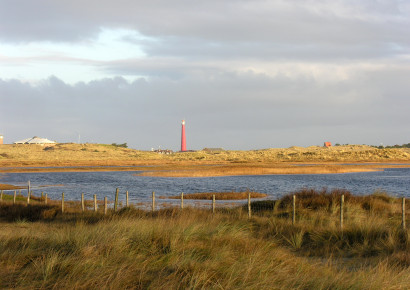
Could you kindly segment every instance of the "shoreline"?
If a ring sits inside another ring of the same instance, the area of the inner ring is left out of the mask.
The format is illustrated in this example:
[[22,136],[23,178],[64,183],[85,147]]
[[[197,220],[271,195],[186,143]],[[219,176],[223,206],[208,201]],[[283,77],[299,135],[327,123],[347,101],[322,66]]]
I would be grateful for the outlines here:
[[128,165],[130,164],[119,165],[120,161],[115,165],[74,165],[54,166],[50,164],[36,167],[33,163],[28,166],[16,166],[4,167],[0,169],[0,174],[5,173],[26,173],[39,172],[43,173],[60,172],[97,172],[120,171],[134,171],[136,176],[163,177],[206,177],[229,176],[258,175],[277,175],[308,174],[331,174],[382,171],[387,168],[410,168],[410,162],[390,161],[388,162],[352,162],[348,163],[344,162],[316,162],[312,163],[306,162],[258,163],[213,163],[191,162],[179,162],[160,164],[157,161],[152,164]]

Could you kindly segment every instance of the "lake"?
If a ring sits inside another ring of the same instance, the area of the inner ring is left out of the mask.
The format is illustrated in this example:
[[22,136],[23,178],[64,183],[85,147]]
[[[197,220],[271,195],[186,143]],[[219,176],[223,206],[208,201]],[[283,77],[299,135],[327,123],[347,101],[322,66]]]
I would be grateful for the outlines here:
[[[259,192],[268,194],[270,198],[275,199],[302,188],[312,188],[321,189],[325,186],[329,189],[338,188],[346,189],[357,195],[370,194],[377,190],[384,191],[393,196],[399,197],[403,196],[410,197],[410,168],[390,168],[383,171],[359,173],[333,174],[307,175],[277,175],[206,177],[202,178],[173,178],[137,176],[135,171],[97,172],[50,172],[28,173],[0,173],[0,183],[19,185],[26,185],[29,179],[35,196],[40,194],[42,190],[52,199],[60,199],[63,191],[67,200],[79,200],[83,191],[87,199],[92,199],[93,194],[97,194],[99,200],[106,196],[112,200],[116,187],[120,189],[120,201],[125,199],[125,191],[129,191],[130,201],[135,202],[139,201],[146,202],[150,200],[152,191],[155,191],[157,196],[166,196],[177,195],[181,192],[187,193],[200,192],[235,191],[243,191],[248,189]],[[23,190],[22,194],[27,195],[26,190]],[[39,187],[44,185],[52,185],[47,187]]]

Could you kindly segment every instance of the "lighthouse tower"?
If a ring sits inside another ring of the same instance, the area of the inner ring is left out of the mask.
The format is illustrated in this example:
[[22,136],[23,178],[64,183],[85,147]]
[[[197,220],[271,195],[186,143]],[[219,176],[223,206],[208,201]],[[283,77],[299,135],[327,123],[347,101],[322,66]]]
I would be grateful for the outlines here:
[[182,120],[182,124],[181,141],[181,152],[187,151],[186,150],[186,143],[185,126],[185,120]]

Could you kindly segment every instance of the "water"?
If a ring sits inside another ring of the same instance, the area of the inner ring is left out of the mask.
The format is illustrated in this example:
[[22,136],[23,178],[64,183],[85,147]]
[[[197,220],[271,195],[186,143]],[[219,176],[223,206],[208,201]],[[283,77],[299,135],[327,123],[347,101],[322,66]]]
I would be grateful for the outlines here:
[[[187,193],[200,192],[235,191],[252,190],[268,194],[270,198],[279,198],[286,194],[305,187],[321,189],[325,186],[329,189],[338,188],[346,189],[357,195],[370,194],[377,190],[385,191],[394,196],[403,196],[410,197],[410,168],[391,168],[384,171],[359,173],[307,175],[277,175],[210,177],[202,178],[170,178],[137,176],[135,171],[101,172],[71,172],[15,173],[0,173],[0,183],[19,185],[26,185],[29,179],[35,195],[40,195],[42,190],[52,199],[60,199],[63,191],[67,200],[79,200],[83,191],[87,199],[91,199],[94,193],[101,199],[106,196],[113,200],[116,187],[120,189],[120,201],[125,199],[125,191],[129,190],[130,202],[142,201],[146,202],[150,200],[152,191],[156,191],[156,196],[166,196],[177,195],[181,192]],[[39,187],[43,185],[53,185],[46,187]],[[26,194],[25,189],[22,194]]]

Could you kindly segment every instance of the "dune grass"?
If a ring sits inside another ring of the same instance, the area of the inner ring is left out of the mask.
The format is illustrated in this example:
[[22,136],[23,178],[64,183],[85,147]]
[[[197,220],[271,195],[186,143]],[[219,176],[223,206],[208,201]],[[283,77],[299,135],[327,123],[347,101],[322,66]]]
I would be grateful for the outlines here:
[[[260,198],[267,197],[267,194],[255,192],[248,191],[240,192],[236,192],[232,191],[230,192],[208,192],[194,193],[184,194],[183,198],[185,199],[202,200],[212,200],[214,195],[216,200],[240,200],[247,199],[249,194],[251,198]],[[177,195],[179,196],[162,197],[160,198],[177,199],[181,199],[181,195]]]
[[[210,210],[190,208],[183,209],[171,208],[160,210],[153,213],[130,207],[106,214],[89,212],[82,213],[75,206],[70,213],[61,214],[59,206],[53,205],[34,204],[30,206],[13,205],[8,202],[0,203],[0,250],[0,288],[96,288],[179,289],[183,288],[242,289],[408,289],[410,285],[410,233],[401,229],[398,215],[400,204],[396,199],[382,193],[360,197],[341,190],[329,191],[325,189],[318,191],[305,189],[295,193],[297,197],[297,222],[293,226],[289,217],[290,195],[276,201],[261,201],[252,203],[253,217],[248,220],[242,207],[218,209],[214,215]],[[345,229],[341,231],[337,221],[339,196],[345,194],[347,204]]]
[[[191,152],[167,154],[160,154],[149,151],[144,151],[103,144],[60,144],[50,147],[34,145],[0,145],[0,172],[27,172],[50,171],[86,171],[129,170],[144,171],[143,175],[156,176],[182,177],[189,176],[193,177],[233,175],[288,174],[303,174],[338,173],[379,170],[383,168],[395,166],[409,166],[410,148],[380,149],[362,145],[342,146],[327,148],[313,146],[305,148],[299,147],[263,149],[259,150],[240,151],[226,150],[218,152],[210,152],[203,150]],[[345,163],[363,163],[365,162],[376,162],[380,164],[348,164]],[[382,164],[391,162],[404,164],[400,165]],[[305,166],[296,166],[303,162]]]
[[19,186],[16,186],[8,184],[0,184],[0,190],[14,190],[26,188],[28,187]]

